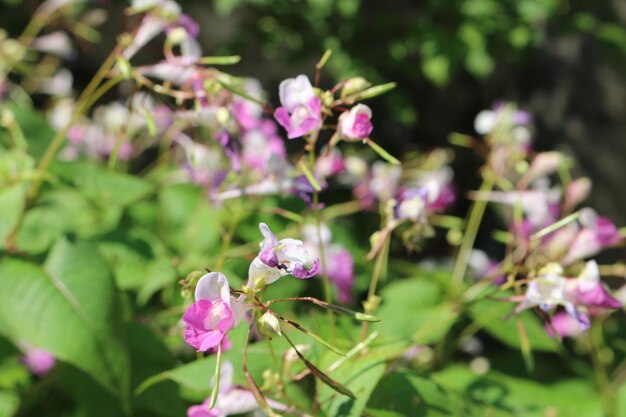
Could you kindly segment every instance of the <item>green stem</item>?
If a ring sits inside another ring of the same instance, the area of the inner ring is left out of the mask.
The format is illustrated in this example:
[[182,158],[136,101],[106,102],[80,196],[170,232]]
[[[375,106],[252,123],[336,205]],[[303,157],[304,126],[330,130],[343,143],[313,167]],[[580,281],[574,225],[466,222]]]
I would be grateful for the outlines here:
[[[467,269],[470,253],[474,245],[477,234],[479,228],[487,205],[487,201],[483,199],[475,200],[471,207],[466,230],[453,268],[452,279],[454,283],[460,284],[464,277]],[[484,177],[483,182],[479,190],[479,194],[486,193],[492,190],[494,183],[494,179],[491,173],[487,173]]]
[[28,197],[29,202],[33,200],[37,195],[44,175],[53,159],[66,138],[67,133],[75,121],[88,110],[93,103],[107,91],[120,81],[121,79],[117,77],[109,80],[97,90],[98,87],[114,63],[117,54],[113,51],[105,61],[89,84],[85,89],[78,100],[76,108],[68,124],[54,136],[39,163],[37,169],[38,174],[29,188]]
[[43,179],[48,168],[63,143],[70,128],[76,121],[82,115],[103,95],[115,85],[121,81],[121,77],[112,78],[98,88],[99,85],[115,62],[116,53],[114,50],[105,61],[89,84],[78,99],[76,107],[69,121],[66,126],[55,134],[39,162],[32,182],[27,192],[26,204],[13,228],[8,235],[6,239],[6,247],[10,250],[14,250],[18,232],[24,218],[25,212],[37,196]]
[[[382,268],[384,264],[386,266],[389,251],[390,243],[389,233],[384,237],[385,241],[382,247],[378,252],[375,263],[374,268],[370,282],[366,304],[365,313],[370,314],[374,313],[374,309],[372,305],[376,292],[378,282],[383,273],[386,275],[386,268]],[[360,342],[363,342],[367,333],[369,323],[365,321],[361,324]]]
[[215,405],[219,391],[219,387],[220,383],[221,373],[222,343],[220,342],[217,349],[216,360],[216,364],[213,384],[212,391],[208,408],[210,411]]
[[599,320],[592,325],[587,334],[588,339],[590,346],[592,361],[599,389],[600,389],[605,406],[605,412],[607,417],[618,417],[615,392],[611,384],[604,364],[601,355],[600,348],[603,344],[602,325],[603,325],[602,320]]

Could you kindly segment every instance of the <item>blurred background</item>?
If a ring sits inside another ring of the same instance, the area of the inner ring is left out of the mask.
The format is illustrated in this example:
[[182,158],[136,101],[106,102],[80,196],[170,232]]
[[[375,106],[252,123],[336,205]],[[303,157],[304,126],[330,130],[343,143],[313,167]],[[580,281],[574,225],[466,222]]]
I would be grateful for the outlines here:
[[[595,182],[589,204],[621,225],[626,224],[626,197],[624,180],[626,153],[626,0],[427,0],[422,1],[342,0],[187,0],[181,2],[184,11],[198,21],[201,27],[200,40],[207,55],[238,54],[244,59],[230,71],[236,74],[260,78],[273,103],[277,103],[277,87],[281,80],[302,73],[312,76],[315,64],[326,49],[333,49],[333,55],[322,77],[322,86],[329,87],[343,78],[361,74],[374,83],[393,81],[398,83],[396,90],[372,102],[375,129],[373,138],[395,152],[446,146],[449,132],[473,133],[473,116],[499,100],[514,101],[534,116],[537,150],[558,149],[571,155],[578,161],[577,174],[591,176]],[[124,1],[100,0],[109,15],[101,28],[102,42],[96,49],[85,43],[70,64],[79,84],[88,80],[115,43],[116,34],[136,23],[123,18]],[[14,35],[20,32],[39,3],[33,0],[0,0],[0,25]],[[462,190],[474,186],[474,172],[480,164],[469,151],[459,150],[454,171],[468,173],[455,179]]]

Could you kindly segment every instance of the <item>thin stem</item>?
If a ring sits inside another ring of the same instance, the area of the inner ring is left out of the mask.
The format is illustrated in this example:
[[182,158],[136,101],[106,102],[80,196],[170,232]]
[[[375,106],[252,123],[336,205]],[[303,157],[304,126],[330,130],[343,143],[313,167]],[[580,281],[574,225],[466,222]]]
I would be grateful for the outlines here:
[[38,174],[35,178],[28,192],[28,198],[30,202],[36,197],[44,175],[53,159],[64,141],[67,133],[73,124],[81,115],[85,113],[94,102],[107,91],[122,79],[116,77],[103,84],[101,89],[97,90],[98,94],[95,94],[100,83],[105,77],[114,63],[116,57],[116,53],[114,50],[105,61],[89,84],[82,93],[77,102],[77,106],[68,124],[54,136],[39,163],[37,169]]
[[14,250],[18,232],[24,218],[26,210],[31,204],[36,197],[38,193],[46,172],[64,141],[69,130],[78,118],[82,115],[105,93],[122,80],[121,76],[110,79],[98,88],[98,86],[107,74],[114,63],[117,54],[114,50],[107,58],[87,87],[85,89],[77,101],[77,105],[69,121],[66,126],[55,134],[39,162],[32,182],[27,192],[26,204],[13,228],[8,235],[6,239],[6,247],[10,250]]
[[216,365],[214,377],[214,381],[208,409],[212,409],[215,405],[219,391],[220,382],[221,376],[221,369],[222,347],[222,341],[218,345],[216,357]]
[[[466,230],[454,266],[452,277],[452,281],[458,284],[462,282],[467,269],[470,253],[474,245],[478,230],[482,220],[487,204],[487,200],[479,199],[474,202],[470,211]],[[479,190],[480,194],[489,192],[493,188],[494,182],[492,173],[487,173]]]
[[[386,268],[382,268],[384,263],[386,265],[389,252],[390,240],[388,234],[384,236],[385,241],[382,248],[377,255],[368,292],[365,311],[366,314],[372,314],[374,311],[372,304],[374,300],[379,279],[383,273],[383,269],[386,276]],[[363,342],[367,333],[369,323],[364,321],[361,327],[360,342]]]

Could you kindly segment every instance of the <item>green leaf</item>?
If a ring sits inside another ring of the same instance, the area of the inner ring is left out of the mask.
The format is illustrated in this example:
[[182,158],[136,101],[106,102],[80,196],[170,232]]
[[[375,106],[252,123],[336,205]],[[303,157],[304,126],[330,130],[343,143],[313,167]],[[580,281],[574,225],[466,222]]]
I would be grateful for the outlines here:
[[15,226],[24,208],[25,200],[25,188],[23,184],[16,184],[0,190],[0,249],[5,248],[6,239]]
[[51,171],[62,179],[77,187],[84,195],[99,205],[104,206],[108,205],[123,206],[130,204],[147,196],[154,190],[154,186],[149,182],[134,176],[117,172],[112,172],[92,163],[86,162],[57,162],[51,166]]
[[38,199],[35,206],[26,212],[21,226],[18,232],[16,245],[22,251],[33,254],[40,253],[50,248],[55,241],[64,233],[70,233],[82,237],[91,237],[97,234],[109,231],[115,227],[119,222],[122,212],[120,208],[115,206],[97,206],[75,190],[67,189],[55,189],[46,192]]
[[19,407],[20,399],[18,395],[14,392],[10,391],[0,390],[0,417],[12,417],[15,413]]
[[[381,297],[383,302],[379,310],[374,314],[382,320],[378,328],[382,336],[406,338],[412,338],[415,343],[433,343],[444,337],[456,318],[454,311],[451,305],[443,301],[442,291],[436,282],[432,281],[432,276],[426,279],[412,279],[393,282],[382,290]],[[408,317],[412,318],[409,320],[402,319]]]
[[[39,112],[34,109],[28,108],[28,109],[20,107],[17,105],[9,105],[8,107],[13,114],[17,123],[28,143],[28,154],[33,156],[38,159],[42,156],[49,144],[55,132],[50,126],[44,116]],[[0,142],[8,142],[7,134],[5,130],[0,130]]]
[[[185,388],[189,389],[198,393],[200,398],[206,397],[211,391],[211,381],[215,368],[215,355],[212,355],[154,375],[148,378],[136,389],[136,393],[140,393],[154,385],[168,380],[173,381]],[[243,322],[228,333],[234,348],[223,353],[223,361],[229,361],[233,364],[234,374],[233,384],[246,385],[246,380],[242,370],[242,362],[243,358],[242,351],[248,327]],[[255,343],[250,346],[248,352],[248,370],[257,381],[261,381],[263,371],[267,369],[273,369],[273,364],[269,350],[266,343]]]
[[209,205],[208,200],[203,190],[199,187],[188,184],[179,184],[163,190],[159,196],[159,214],[163,232],[163,240],[180,253],[185,255],[191,252],[206,255],[211,253],[216,254],[219,249],[218,242],[221,234],[220,225],[215,210]]
[[488,416],[492,417],[503,416],[512,416],[512,414],[504,411],[485,407],[481,407],[474,402],[453,391],[448,390],[426,377],[410,371],[399,371],[387,375],[379,382],[367,405],[367,414],[373,417],[406,417],[421,416],[434,417],[463,416]]
[[25,342],[48,350],[61,360],[71,363],[84,371],[113,393],[127,401],[129,390],[129,360],[120,336],[121,321],[116,289],[108,266],[92,245],[85,243],[70,243],[62,239],[52,250],[45,264],[45,271],[33,264],[24,261],[8,258],[0,262],[0,319],[10,339],[16,344]]
[[[384,372],[386,364],[384,358],[372,352],[365,355],[352,357],[329,375],[351,391],[357,398],[353,399],[338,393],[332,388],[320,382],[318,386],[318,397],[321,409],[327,416],[338,417],[358,417],[362,415],[370,395]],[[323,372],[338,358],[331,353],[323,356],[319,367]]]
[[[128,328],[128,343],[132,366],[132,375],[131,386],[135,388],[148,377],[162,371],[172,368],[175,364],[174,358],[168,349],[164,346],[162,341],[148,327],[135,323],[131,323]],[[140,395],[133,398],[133,409],[137,414],[145,409],[146,415],[181,416],[185,414],[184,405],[181,400],[176,386],[173,382],[169,381],[152,387],[146,390]]]
[[[522,344],[515,318],[509,317],[513,307],[510,303],[487,300],[483,300],[474,304],[470,309],[470,315],[476,323],[494,337],[512,348],[520,349]],[[547,351],[553,352],[559,350],[560,346],[556,340],[548,335],[539,318],[531,311],[525,311],[518,315],[521,319],[528,337],[532,350]]]
[[494,412],[499,410],[500,413],[508,410],[513,416],[536,417],[545,417],[545,415],[587,417],[599,417],[604,416],[601,397],[595,390],[592,384],[585,380],[560,378],[558,383],[544,384],[532,380],[506,375],[496,371],[491,371],[484,375],[477,375],[467,368],[460,366],[453,366],[433,375],[434,380],[445,387],[463,394],[469,399]]

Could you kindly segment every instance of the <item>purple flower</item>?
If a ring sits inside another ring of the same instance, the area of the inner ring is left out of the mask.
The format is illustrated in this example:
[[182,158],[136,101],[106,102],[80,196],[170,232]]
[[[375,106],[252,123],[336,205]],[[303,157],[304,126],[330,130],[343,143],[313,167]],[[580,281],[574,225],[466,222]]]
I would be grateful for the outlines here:
[[579,305],[584,305],[588,307],[597,307],[613,309],[618,309],[622,307],[622,303],[611,295],[604,286],[601,281],[598,265],[595,261],[589,261],[583,270],[575,280],[572,280],[574,288],[574,292],[573,296]]
[[46,375],[56,363],[56,358],[51,353],[44,349],[38,348],[25,348],[25,354],[21,357],[21,362],[25,365],[35,374],[41,377]]
[[339,174],[346,170],[346,167],[344,159],[342,156],[340,151],[335,147],[330,153],[326,154],[323,148],[322,153],[317,159],[315,165],[315,175],[321,178],[325,178]]
[[227,131],[224,130],[218,133],[215,138],[220,144],[223,147],[225,155],[230,159],[232,168],[234,171],[239,172],[241,171],[241,159],[239,151],[234,141]]
[[199,351],[209,351],[217,348],[225,337],[227,332],[242,318],[244,309],[238,300],[232,299],[228,282],[223,274],[216,272],[211,272],[201,277],[196,287],[195,294],[196,302],[189,306],[182,317],[185,325],[184,340]]
[[344,139],[354,141],[362,140],[368,137],[373,130],[373,126],[371,122],[372,112],[368,106],[363,104],[358,104],[349,110],[342,113],[339,118],[338,133]]
[[266,173],[272,170],[271,164],[275,165],[286,158],[286,151],[284,143],[276,134],[276,130],[275,126],[272,122],[266,121],[261,124],[260,129],[255,129],[247,131],[242,137],[242,159],[245,166]]
[[309,252],[304,246],[302,241],[289,238],[278,240],[265,223],[261,223],[259,227],[265,239],[260,244],[261,249],[259,254],[250,265],[248,286],[252,288],[259,289],[278,280],[281,276],[289,274],[300,279],[307,279],[316,275],[319,269],[319,259],[314,259],[311,268],[306,267],[312,259]]
[[539,271],[539,275],[531,280],[527,287],[523,302],[517,307],[516,311],[521,311],[528,308],[539,307],[545,311],[550,311],[560,305],[564,306],[572,303],[566,296],[567,279],[563,275],[563,270],[557,263],[551,263]]
[[582,209],[579,221],[582,226],[582,228],[576,235],[570,243],[566,254],[562,260],[564,265],[569,265],[577,260],[589,257],[594,255],[606,248],[615,245],[621,241],[621,237],[618,229],[608,218],[599,216],[591,209]]
[[316,97],[312,86],[308,78],[304,75],[300,75],[295,78],[287,79],[282,81],[279,87],[279,95],[282,106],[276,109],[274,116],[278,123],[286,129],[289,139],[300,137],[320,129],[322,125],[321,110],[321,99]]
[[[245,131],[258,128],[262,120],[263,108],[257,103],[237,95],[233,95],[232,112],[235,119]],[[243,88],[245,93],[249,96],[261,100],[262,98],[262,90],[260,82],[255,79],[249,78],[245,80]]]
[[546,331],[552,336],[558,335],[562,337],[575,337],[583,333],[584,329],[580,325],[577,319],[563,311],[559,311],[550,319],[550,323],[546,325]]
[[[355,278],[354,273],[354,260],[352,254],[342,246],[338,244],[331,244],[332,240],[332,234],[329,228],[323,223],[320,230],[321,240],[326,262],[326,265],[321,265],[321,269],[320,274],[325,272],[331,282],[337,290],[337,299],[342,303],[348,303],[352,301]],[[303,230],[304,244],[311,254],[316,257],[320,257],[320,241],[318,234],[317,226],[309,224],[304,226]]]

